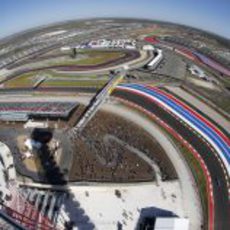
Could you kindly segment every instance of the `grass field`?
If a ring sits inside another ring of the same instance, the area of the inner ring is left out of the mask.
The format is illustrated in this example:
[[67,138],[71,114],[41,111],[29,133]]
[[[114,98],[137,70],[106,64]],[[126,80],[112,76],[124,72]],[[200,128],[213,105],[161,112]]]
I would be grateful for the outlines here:
[[18,76],[4,83],[4,87],[7,88],[26,87],[32,87],[33,85],[36,81],[36,74],[37,76],[38,72],[28,72],[30,73],[26,73]]
[[95,81],[88,80],[70,81],[60,81],[56,80],[54,81],[45,81],[39,86],[42,87],[99,87],[103,86],[106,82],[105,80],[101,80]]
[[172,29],[158,27],[158,28],[151,32],[146,34],[146,36],[156,36],[165,35],[173,33],[174,33],[176,32]]
[[[99,82],[97,83],[94,82],[93,84],[99,85],[103,84],[99,81],[105,82],[106,77],[102,76],[97,77],[96,75],[79,76],[72,74],[58,73],[51,70],[46,70],[32,71],[19,75],[10,80],[5,82],[4,85],[5,88],[29,88],[33,86],[41,77],[46,77],[47,79],[68,78],[66,82],[51,81],[47,81],[44,85],[53,86],[61,86],[59,85],[68,86],[77,86],[81,85],[86,86],[91,86],[89,78],[98,78]],[[38,65],[37,68],[52,66],[82,66],[88,66],[97,65],[124,57],[126,54],[120,51],[110,51],[86,50],[78,51],[79,55],[83,55],[82,58],[76,59],[69,57],[64,59],[60,58],[56,58],[48,60],[41,61],[40,63],[35,61]],[[82,79],[82,82],[71,82],[72,77],[76,79]],[[88,81],[84,81],[87,77]]]
[[[84,76],[80,75],[74,75],[53,72],[52,70],[46,70],[44,71],[33,71],[26,73],[20,75],[4,83],[4,87],[7,88],[14,88],[23,87],[28,88],[33,87],[34,83],[38,80],[39,76],[44,76],[45,78],[49,80],[44,83],[47,85],[53,85],[60,86],[60,84],[74,85],[78,85],[82,82],[90,82],[92,78],[92,84],[96,83],[98,83],[94,81],[98,81],[99,83],[104,82],[109,78],[106,76],[88,75]],[[65,84],[64,79],[66,79],[66,83]],[[79,81],[77,82],[74,81]]]
[[126,55],[122,52],[119,52],[115,51],[111,52],[101,51],[86,51],[83,53],[88,55],[88,58],[83,59],[76,62],[74,63],[77,65],[92,65],[103,64],[105,62],[112,61],[110,60],[115,60],[119,58],[123,57]]
[[71,52],[70,54],[65,56],[64,58],[63,56],[57,57],[48,58],[40,59],[42,58],[36,59],[36,58],[29,62],[30,63],[25,63],[25,65],[31,65],[39,67],[60,66],[76,66],[80,65],[82,66],[89,65],[89,66],[93,65],[97,65],[105,63],[109,61],[114,61],[127,55],[123,52],[119,51],[108,51],[86,50],[82,51],[78,51],[78,52],[75,59],[71,57]]
[[61,59],[57,58],[44,61],[44,66],[61,66],[59,65],[77,66],[81,65],[85,66],[85,65],[89,66],[93,65],[97,65],[105,63],[109,61],[118,59],[124,56],[124,54],[119,52],[105,52],[101,51],[99,52],[87,53],[83,53],[86,55],[85,57],[77,58],[76,59],[68,57],[69,58]]

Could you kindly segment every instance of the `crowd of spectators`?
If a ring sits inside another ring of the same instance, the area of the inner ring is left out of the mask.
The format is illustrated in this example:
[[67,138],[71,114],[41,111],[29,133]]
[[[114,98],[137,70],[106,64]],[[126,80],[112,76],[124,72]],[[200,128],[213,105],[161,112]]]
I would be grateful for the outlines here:
[[108,181],[117,181],[121,182],[134,181],[147,181],[154,180],[155,174],[150,165],[130,150],[113,139],[106,138],[108,135],[116,137],[124,143],[137,149],[145,154],[157,163],[161,171],[163,181],[166,180],[176,179],[177,175],[175,169],[162,148],[153,138],[142,129],[136,125],[117,116],[103,112],[98,112],[85,128],[80,137],[75,141],[74,158],[70,175],[70,180],[82,180],[97,181],[101,180]]

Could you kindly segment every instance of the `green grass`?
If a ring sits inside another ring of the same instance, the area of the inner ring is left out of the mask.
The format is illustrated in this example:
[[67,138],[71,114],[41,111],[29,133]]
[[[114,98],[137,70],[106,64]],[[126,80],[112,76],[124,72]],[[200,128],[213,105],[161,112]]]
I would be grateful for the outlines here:
[[44,71],[33,71],[26,73],[20,75],[6,82],[4,85],[7,88],[11,88],[24,87],[29,88],[33,86],[36,81],[35,77],[38,75],[43,76],[47,76],[48,79],[50,79],[50,84],[58,84],[58,85],[64,82],[63,80],[58,80],[58,78],[66,78],[66,83],[63,84],[75,84],[77,85],[79,83],[75,83],[74,79],[78,79],[80,83],[81,81],[85,82],[89,82],[91,80],[85,80],[85,78],[89,78],[92,79],[92,84],[94,84],[96,80],[100,83],[101,82],[105,82],[108,78],[109,77],[101,79],[96,75],[88,75],[84,76],[80,75],[73,75],[62,73],[56,73],[51,70],[46,70]]
[[[91,51],[81,51],[78,53],[88,55],[88,57],[79,60],[71,59],[66,60],[62,61],[52,60],[48,61],[44,66],[70,65],[76,65],[74,66],[81,65],[94,65],[103,64],[103,63],[123,57],[125,54],[124,52],[116,51],[98,51],[95,50]],[[7,88],[28,87],[28,88],[33,86],[33,85],[36,81],[35,76],[38,75],[42,75],[46,76],[50,78],[66,77],[70,78],[70,77],[82,79],[84,82],[84,76],[80,76],[67,74],[63,73],[56,73],[51,70],[43,70],[45,71],[39,70],[41,71],[33,71],[25,73],[22,74],[6,82],[5,82],[4,86]],[[92,76],[85,76],[88,78],[94,78],[94,79],[98,76],[94,75],[90,75]],[[91,85],[93,84],[85,83],[81,83],[84,85]],[[54,85],[59,85],[62,83],[52,83]],[[68,83],[69,79],[68,80],[65,84],[69,85],[71,83]],[[80,83],[73,83],[74,85],[78,85]],[[100,85],[100,83],[97,84]]]
[[159,32],[162,30],[158,29],[156,29],[152,32],[145,35],[148,36],[153,36],[159,34]]
[[7,88],[24,87],[32,87],[35,82],[35,78],[33,77],[35,77],[37,73],[35,72],[31,72],[27,73],[20,75],[16,77],[11,80],[10,80],[3,84]]
[[[82,59],[77,59],[69,57],[63,60],[64,59],[59,60],[58,58],[47,60],[43,63],[42,62],[42,66],[53,66],[66,65],[71,66],[76,65],[95,65],[102,64],[109,61],[118,59],[124,56],[125,55],[123,52],[113,51],[96,51],[92,50],[94,51],[79,51],[78,53],[82,55],[83,54],[86,56],[81,58]],[[35,59],[35,63],[40,63],[38,62],[37,62]]]
[[49,74],[50,79],[57,79],[62,78],[71,79],[75,80],[73,79],[82,79],[84,80],[86,78],[90,78],[94,80],[98,78],[98,76],[96,75],[77,75],[65,73],[51,73],[53,74]]
[[75,62],[76,65],[95,65],[102,64],[109,61],[114,60],[115,60],[124,56],[124,53],[118,52],[92,52],[88,54],[89,56],[88,58],[82,59]]
[[146,34],[146,36],[155,36],[153,35],[157,36],[156,35],[158,36],[167,34],[171,31],[164,28],[158,27],[160,28],[157,28],[153,31],[149,33]]
[[106,82],[107,81],[89,81],[91,80],[86,81],[82,80],[83,81],[46,81],[41,84],[40,87],[90,87],[94,86],[95,87],[99,87],[103,86]]

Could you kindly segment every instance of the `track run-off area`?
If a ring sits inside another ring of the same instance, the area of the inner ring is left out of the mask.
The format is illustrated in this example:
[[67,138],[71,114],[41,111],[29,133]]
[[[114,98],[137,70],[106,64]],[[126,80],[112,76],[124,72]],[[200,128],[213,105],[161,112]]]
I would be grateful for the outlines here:
[[147,115],[156,122],[188,149],[199,162],[206,179],[206,189],[208,204],[208,229],[228,229],[228,222],[230,215],[229,205],[230,191],[229,177],[230,171],[230,138],[211,122],[179,99],[159,88],[141,84],[122,84],[117,86],[113,94],[113,96],[117,97],[127,105],[139,110]]

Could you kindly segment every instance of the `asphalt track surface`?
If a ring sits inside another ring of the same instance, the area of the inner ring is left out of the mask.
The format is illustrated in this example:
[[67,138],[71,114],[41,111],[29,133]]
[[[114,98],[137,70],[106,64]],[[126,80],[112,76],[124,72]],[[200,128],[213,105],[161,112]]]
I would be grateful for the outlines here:
[[229,174],[230,167],[229,169],[230,163],[230,139],[225,135],[210,122],[199,114],[183,103],[179,100],[175,98],[170,94],[168,94],[155,87],[148,86],[144,86],[139,84],[125,84],[120,87],[124,87],[130,90],[134,90],[139,94],[145,93],[144,96],[151,97],[154,101],[158,100],[161,105],[169,110],[174,114],[182,119],[186,123],[193,128],[199,133],[203,136],[203,138],[211,144],[212,144],[215,149],[219,154],[219,156],[225,165]]
[[[148,99],[131,92],[128,92],[123,90],[115,89],[112,95],[126,100],[127,100],[136,104],[140,106],[154,114],[159,117],[170,126],[178,133],[189,143],[190,143],[201,156],[205,162],[208,169],[210,173],[212,179],[214,200],[214,208],[215,212],[214,223],[214,229],[219,230],[225,230],[229,229],[230,208],[229,206],[228,191],[227,184],[225,180],[225,175],[213,152],[208,145],[195,134],[189,130],[189,128],[183,123],[182,123],[158,105],[154,103]],[[219,181],[217,184],[217,180]]]

